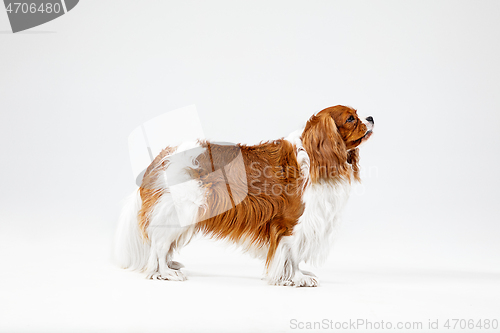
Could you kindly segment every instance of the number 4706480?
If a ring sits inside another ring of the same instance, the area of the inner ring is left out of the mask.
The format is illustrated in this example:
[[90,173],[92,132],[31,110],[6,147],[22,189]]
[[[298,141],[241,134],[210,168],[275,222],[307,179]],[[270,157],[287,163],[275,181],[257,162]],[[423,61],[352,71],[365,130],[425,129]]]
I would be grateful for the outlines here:
[[60,13],[61,9],[61,5],[58,3],[41,3],[39,6],[35,3],[9,3],[6,9],[8,13],[37,13]]
[[444,327],[448,329],[480,329],[478,330],[498,329],[498,320],[494,319],[493,320],[485,319],[481,320],[477,320],[469,319],[471,320],[459,319],[449,319],[445,322]]

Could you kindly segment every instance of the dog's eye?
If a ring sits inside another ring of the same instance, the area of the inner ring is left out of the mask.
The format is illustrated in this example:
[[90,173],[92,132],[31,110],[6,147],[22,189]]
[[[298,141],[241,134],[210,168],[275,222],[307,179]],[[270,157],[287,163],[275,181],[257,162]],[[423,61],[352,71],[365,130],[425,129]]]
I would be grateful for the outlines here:
[[351,115],[347,120],[346,122],[353,122],[355,120],[354,116]]

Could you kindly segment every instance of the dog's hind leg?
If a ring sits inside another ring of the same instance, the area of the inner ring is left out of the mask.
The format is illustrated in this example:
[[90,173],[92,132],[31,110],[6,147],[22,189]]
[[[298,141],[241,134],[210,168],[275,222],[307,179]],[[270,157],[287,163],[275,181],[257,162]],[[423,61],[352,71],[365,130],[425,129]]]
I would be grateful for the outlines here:
[[185,231],[179,235],[179,237],[173,242],[172,242],[169,250],[166,257],[166,261],[169,268],[176,270],[179,270],[185,266],[182,263],[172,260],[174,252],[180,250],[184,246],[188,244],[193,236],[196,228],[190,227],[186,228],[185,227]]
[[184,227],[180,225],[178,215],[170,193],[165,192],[160,199],[150,217],[150,223],[148,227],[148,236],[151,242],[150,253],[145,272],[148,279],[183,281],[187,279],[180,270],[180,265],[172,264],[172,260],[173,250],[179,245],[185,243],[186,239],[190,239],[194,230],[194,225],[190,225]]
[[180,270],[176,270],[168,267],[166,258],[171,244],[163,239],[157,240],[151,240],[151,251],[146,270],[146,274],[147,278],[152,279],[163,280],[182,281],[187,279]]

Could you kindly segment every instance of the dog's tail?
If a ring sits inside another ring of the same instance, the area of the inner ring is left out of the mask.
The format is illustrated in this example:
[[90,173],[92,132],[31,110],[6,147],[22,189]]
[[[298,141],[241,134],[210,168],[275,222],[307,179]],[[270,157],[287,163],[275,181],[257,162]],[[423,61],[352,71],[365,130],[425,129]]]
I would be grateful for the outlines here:
[[138,223],[138,214],[142,204],[139,190],[136,190],[126,199],[122,210],[115,238],[114,260],[122,268],[134,270],[142,270],[145,268],[149,256],[150,248],[149,242],[143,239]]

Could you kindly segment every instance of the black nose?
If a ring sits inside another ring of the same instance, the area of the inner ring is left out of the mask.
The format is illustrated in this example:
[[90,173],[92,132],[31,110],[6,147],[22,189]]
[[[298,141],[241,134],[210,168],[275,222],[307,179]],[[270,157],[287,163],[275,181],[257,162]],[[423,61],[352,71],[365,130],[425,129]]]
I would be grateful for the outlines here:
[[374,121],[372,116],[368,116],[366,119],[367,121],[373,124],[374,124]]

